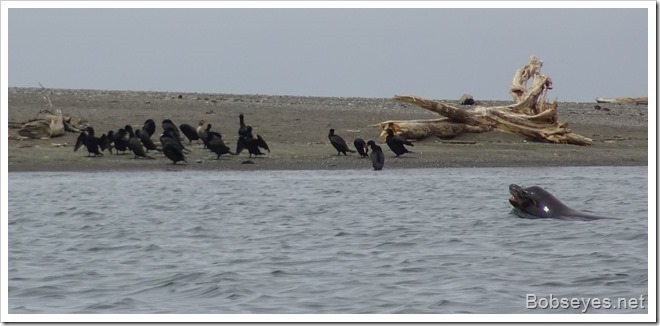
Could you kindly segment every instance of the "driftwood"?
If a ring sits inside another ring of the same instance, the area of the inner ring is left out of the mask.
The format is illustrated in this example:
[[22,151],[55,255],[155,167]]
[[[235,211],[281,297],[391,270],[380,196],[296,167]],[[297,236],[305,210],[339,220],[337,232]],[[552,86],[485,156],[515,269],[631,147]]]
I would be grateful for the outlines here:
[[[539,72],[543,62],[532,56],[529,63],[515,73],[510,91],[514,103],[510,105],[489,107],[478,106],[468,110],[459,108],[443,103],[413,96],[395,96],[395,99],[401,102],[411,103],[439,114],[446,118],[427,120],[384,121],[374,126],[382,128],[382,137],[388,128],[393,129],[395,133],[409,139],[420,139],[432,136],[438,136],[442,138],[450,138],[465,132],[486,132],[494,129],[504,132],[520,134],[539,141],[583,145],[592,145],[591,139],[572,133],[565,122],[559,122],[557,118],[557,101],[545,102],[545,96],[548,90],[552,89],[552,80]],[[533,79],[532,86],[527,89],[526,85],[529,79]]]
[[[52,110],[53,106],[49,96],[46,92],[44,98],[49,108],[38,112],[37,118],[22,123],[10,122],[10,127],[19,127],[18,134],[23,137],[34,139],[52,138],[64,135],[66,131],[73,132],[81,132],[84,127],[81,121],[75,121],[70,117],[64,115],[60,109]],[[40,85],[45,92],[45,88],[40,84]]]
[[648,97],[646,96],[644,97],[625,97],[603,98],[597,98],[596,101],[598,103],[612,103],[627,104],[648,105]]

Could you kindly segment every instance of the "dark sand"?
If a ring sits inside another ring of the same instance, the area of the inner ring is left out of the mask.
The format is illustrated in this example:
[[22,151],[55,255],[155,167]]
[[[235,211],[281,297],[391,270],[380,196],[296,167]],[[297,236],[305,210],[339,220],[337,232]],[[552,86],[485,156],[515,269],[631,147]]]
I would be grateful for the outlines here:
[[[600,104],[602,110],[595,110],[595,103],[559,103],[559,121],[567,121],[574,132],[594,140],[594,145],[585,147],[573,145],[541,143],[527,140],[521,136],[494,131],[480,134],[462,134],[450,140],[431,138],[416,142],[412,153],[397,160],[382,139],[377,138],[381,130],[370,125],[388,120],[438,118],[436,114],[414,106],[401,104],[391,99],[344,98],[150,92],[75,90],[50,89],[49,94],[54,108],[62,110],[65,114],[86,119],[99,135],[129,124],[139,129],[145,120],[151,118],[157,122],[156,142],[161,131],[160,122],[168,117],[176,124],[187,123],[194,126],[202,119],[214,125],[212,129],[221,133],[225,141],[233,150],[236,145],[239,113],[245,114],[247,124],[254,126],[254,131],[264,137],[271,149],[270,154],[252,160],[255,164],[241,164],[249,158],[246,150],[239,156],[228,156],[216,161],[215,154],[203,149],[201,144],[188,145],[192,152],[187,155],[188,164],[173,164],[161,154],[154,154],[155,160],[134,159],[132,154],[88,157],[84,147],[76,152],[72,151],[78,134],[70,133],[60,137],[42,140],[14,140],[18,129],[9,129],[8,170],[12,172],[25,171],[108,171],[131,170],[212,170],[371,169],[370,159],[359,159],[357,153],[339,157],[327,139],[328,129],[333,128],[350,144],[357,137],[382,143],[386,156],[385,169],[408,168],[465,167],[605,166],[648,166],[648,109],[646,105]],[[46,106],[41,89],[23,88],[9,88],[9,122],[23,122],[35,117]],[[502,105],[510,103],[482,101],[484,105]],[[445,101],[453,105],[457,101]]]

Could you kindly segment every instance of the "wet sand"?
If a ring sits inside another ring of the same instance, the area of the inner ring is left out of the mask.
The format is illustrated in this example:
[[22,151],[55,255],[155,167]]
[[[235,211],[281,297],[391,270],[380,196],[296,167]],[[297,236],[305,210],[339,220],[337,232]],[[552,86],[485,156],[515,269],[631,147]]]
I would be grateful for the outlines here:
[[[73,90],[49,89],[49,94],[54,109],[60,109],[67,115],[83,118],[100,134],[129,125],[139,129],[147,118],[155,119],[158,125],[154,141],[161,131],[160,122],[169,118],[176,124],[187,123],[195,127],[201,119],[213,125],[212,130],[222,133],[225,141],[232,149],[236,148],[239,113],[244,113],[246,122],[268,142],[271,152],[264,156],[251,159],[252,164],[245,164],[249,157],[246,150],[238,156],[228,156],[216,161],[216,155],[194,142],[187,146],[192,152],[186,156],[188,163],[174,165],[161,153],[154,153],[155,160],[134,159],[132,154],[112,155],[105,151],[102,157],[88,157],[84,147],[73,152],[78,133],[68,133],[63,136],[44,140],[15,140],[18,129],[9,129],[8,168],[9,172],[32,171],[210,170],[372,169],[370,159],[360,159],[355,153],[339,157],[326,136],[331,127],[350,144],[357,137],[382,143],[386,158],[385,169],[406,168],[469,167],[604,166],[648,166],[648,109],[646,105],[600,104],[601,110],[594,109],[596,103],[559,102],[558,120],[568,122],[569,128],[576,133],[593,139],[593,146],[539,143],[517,135],[494,131],[478,134],[463,134],[449,140],[434,137],[415,142],[412,152],[396,160],[383,139],[378,138],[380,129],[369,126],[386,120],[438,118],[436,114],[412,105],[398,103],[390,98],[342,98],[156,92]],[[9,88],[9,122],[22,122],[36,117],[39,111],[47,108],[40,88]],[[482,101],[482,105],[503,105],[509,102]],[[446,100],[450,104],[456,104],[456,100]]]

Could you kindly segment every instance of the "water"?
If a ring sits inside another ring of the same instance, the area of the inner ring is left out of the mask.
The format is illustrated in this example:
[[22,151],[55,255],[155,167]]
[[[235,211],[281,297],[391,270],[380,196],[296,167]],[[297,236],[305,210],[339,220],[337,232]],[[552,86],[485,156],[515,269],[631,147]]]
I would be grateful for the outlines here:
[[[539,298],[610,298],[637,298],[648,295],[648,192],[647,167],[582,167],[578,168],[542,168],[417,169],[374,171],[242,171],[59,173],[9,173],[9,313],[381,313],[578,313],[585,308],[528,309],[527,293]],[[525,220],[510,213],[508,184],[540,185],[574,208],[618,219],[593,221]],[[588,309],[593,313],[648,313],[640,309]]]

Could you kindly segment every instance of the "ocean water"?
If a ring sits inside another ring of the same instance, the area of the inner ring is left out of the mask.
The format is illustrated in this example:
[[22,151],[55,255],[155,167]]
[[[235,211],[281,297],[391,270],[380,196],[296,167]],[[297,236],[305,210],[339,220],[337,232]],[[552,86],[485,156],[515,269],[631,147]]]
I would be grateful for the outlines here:
[[[564,167],[560,168],[496,168],[306,171],[185,171],[74,173],[9,173],[8,257],[9,314],[127,314],[140,313],[213,314],[316,313],[382,314],[511,313],[583,313],[629,313],[647,313],[648,277],[648,167]],[[592,221],[532,220],[519,218],[510,211],[508,187],[511,183],[542,186],[571,207],[617,219]],[[599,298],[599,307],[586,305],[572,306],[572,298]]]

